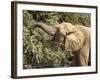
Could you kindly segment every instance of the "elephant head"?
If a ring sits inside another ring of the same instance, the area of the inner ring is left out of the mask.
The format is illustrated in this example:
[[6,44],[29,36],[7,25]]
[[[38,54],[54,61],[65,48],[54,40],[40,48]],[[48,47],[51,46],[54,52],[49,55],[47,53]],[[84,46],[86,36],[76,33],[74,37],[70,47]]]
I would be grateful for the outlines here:
[[63,43],[61,42],[63,42],[66,50],[71,51],[76,51],[80,49],[81,49],[82,45],[83,47],[84,41],[84,36],[82,32],[76,27],[70,23],[62,22],[64,23],[62,23],[58,25],[56,25],[57,29],[57,31],[56,32],[53,40],[56,41]]

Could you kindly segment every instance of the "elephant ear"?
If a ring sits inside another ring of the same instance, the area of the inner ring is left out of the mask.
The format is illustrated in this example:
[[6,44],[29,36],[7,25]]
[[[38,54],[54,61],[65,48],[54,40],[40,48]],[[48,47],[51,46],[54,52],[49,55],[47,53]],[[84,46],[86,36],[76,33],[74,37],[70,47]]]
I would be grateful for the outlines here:
[[69,51],[76,51],[81,49],[84,43],[84,36],[82,32],[73,25],[71,26],[70,24],[70,27],[67,23],[66,25],[66,29],[65,27],[66,31],[65,42],[64,40],[65,44],[65,49]]
[[69,33],[77,31],[77,30],[74,25],[73,25],[70,23],[63,22],[63,23],[57,25],[56,27],[59,28],[59,31],[61,35],[65,36],[67,32],[68,33]]

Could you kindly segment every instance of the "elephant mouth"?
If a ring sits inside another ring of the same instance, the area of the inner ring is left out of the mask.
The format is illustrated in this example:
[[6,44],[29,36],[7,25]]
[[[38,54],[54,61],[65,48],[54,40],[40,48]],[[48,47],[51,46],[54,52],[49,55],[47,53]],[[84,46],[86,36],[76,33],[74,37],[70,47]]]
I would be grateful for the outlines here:
[[59,44],[63,44],[63,41],[54,39],[52,39],[53,42]]
[[61,41],[54,41],[55,44],[62,45],[65,43]]

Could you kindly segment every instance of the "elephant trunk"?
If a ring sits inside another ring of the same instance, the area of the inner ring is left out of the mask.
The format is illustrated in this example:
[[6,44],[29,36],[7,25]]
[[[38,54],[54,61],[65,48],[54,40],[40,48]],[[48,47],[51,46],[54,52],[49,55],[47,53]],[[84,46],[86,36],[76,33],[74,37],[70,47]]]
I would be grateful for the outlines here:
[[32,26],[33,24],[34,28],[36,27],[40,28],[50,35],[53,36],[55,35],[57,29],[55,28],[57,27],[47,25],[47,24],[41,22],[37,22],[33,20],[32,21]]

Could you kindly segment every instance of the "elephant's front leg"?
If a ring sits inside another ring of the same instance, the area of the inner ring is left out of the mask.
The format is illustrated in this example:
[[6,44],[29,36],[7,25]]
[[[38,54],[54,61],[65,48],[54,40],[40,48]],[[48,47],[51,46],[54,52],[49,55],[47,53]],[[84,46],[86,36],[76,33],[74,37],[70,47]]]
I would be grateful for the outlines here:
[[79,56],[80,66],[88,66],[89,56],[89,54],[92,54],[90,53],[89,52],[89,45],[87,44],[86,43],[80,51]]
[[79,55],[80,51],[73,51],[73,56],[74,54],[72,61],[72,66],[80,66],[80,57],[79,59],[80,56]]
[[79,51],[75,51],[73,52],[74,56],[72,62],[72,66],[88,66],[89,52],[89,45],[85,44]]

